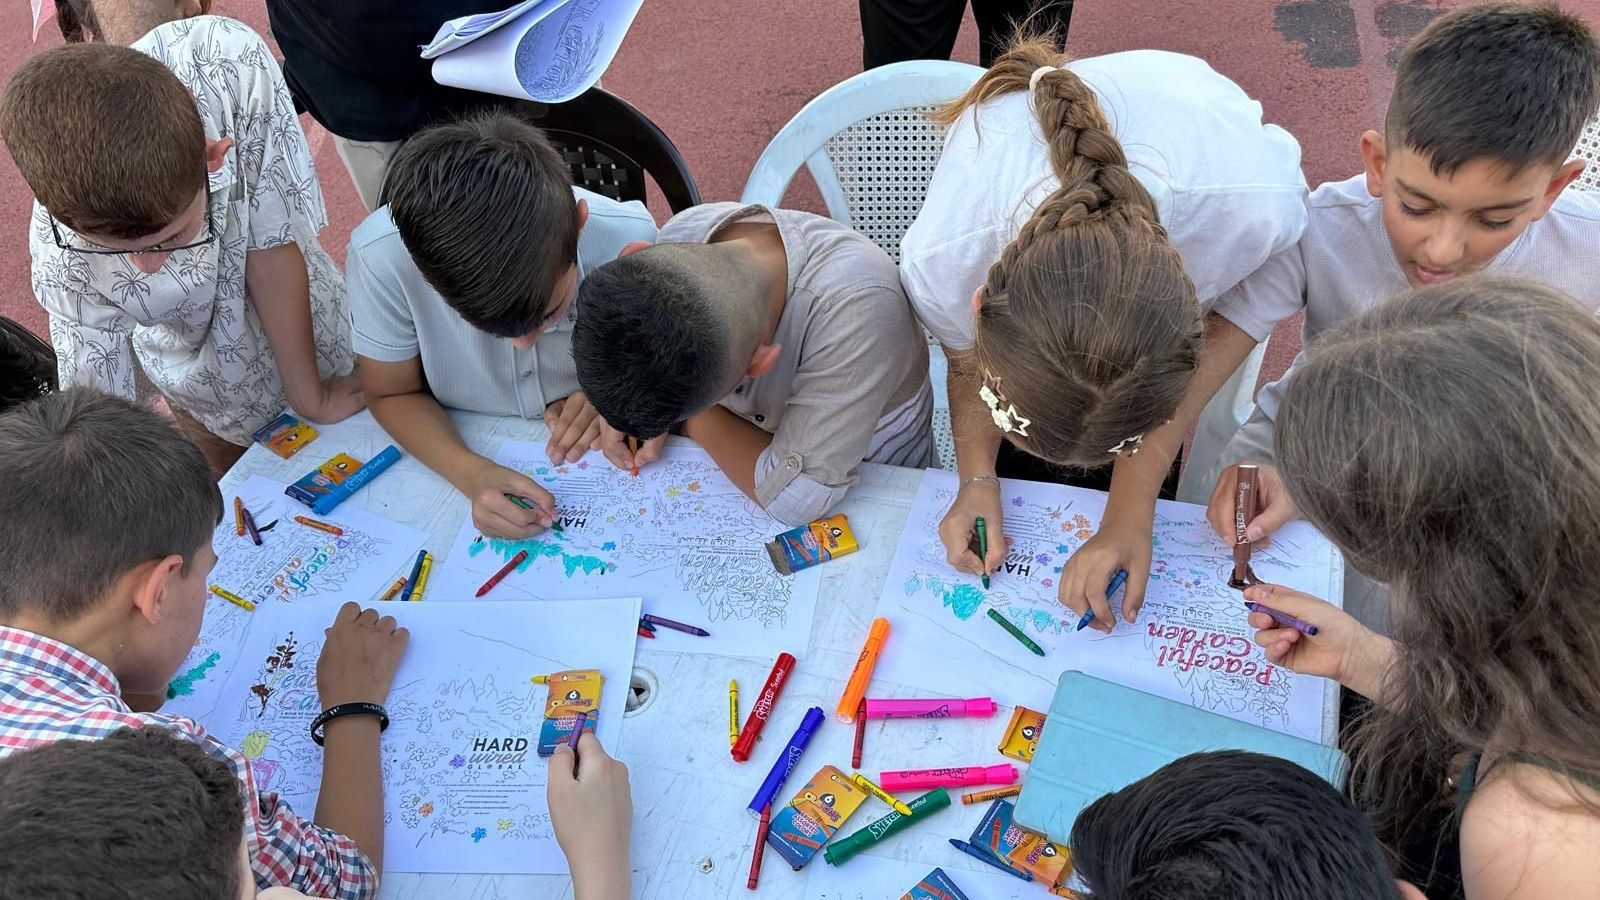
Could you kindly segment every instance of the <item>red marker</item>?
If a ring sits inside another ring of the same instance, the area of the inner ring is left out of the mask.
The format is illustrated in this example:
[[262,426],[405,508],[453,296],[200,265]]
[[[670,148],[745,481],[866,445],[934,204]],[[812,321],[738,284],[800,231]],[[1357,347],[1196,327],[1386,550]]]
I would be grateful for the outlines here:
[[747,761],[758,737],[767,720],[784,685],[796,662],[795,657],[785,652],[779,654],[764,686],[758,694],[738,739],[731,752],[734,759],[740,762]]
[[474,597],[480,598],[488,593],[519,565],[528,558],[528,550],[521,550],[513,557],[493,576],[478,589]]
[[770,827],[771,806],[769,802],[762,810],[759,821],[751,866],[747,882],[747,889],[754,891],[758,886],[764,848]]

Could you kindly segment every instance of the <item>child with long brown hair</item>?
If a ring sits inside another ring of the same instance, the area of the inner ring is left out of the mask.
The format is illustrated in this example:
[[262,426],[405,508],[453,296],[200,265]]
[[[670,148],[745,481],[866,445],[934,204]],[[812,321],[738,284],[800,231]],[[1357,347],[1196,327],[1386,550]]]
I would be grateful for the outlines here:
[[[1283,129],[1262,123],[1260,106],[1231,81],[1194,56],[1140,50],[1071,62],[1049,39],[1021,37],[964,95],[938,114],[950,130],[923,207],[901,244],[901,278],[923,324],[943,345],[949,364],[949,397],[961,487],[939,530],[952,564],[968,572],[992,572],[1005,557],[1004,541],[992,542],[986,560],[968,549],[976,517],[998,534],[1003,517],[996,474],[1055,479],[1055,466],[1122,471],[1141,449],[1150,457],[1202,362],[1205,305],[1299,238],[1306,215],[1298,145]],[[1142,525],[1148,530],[1158,486],[1171,462],[1170,454],[1155,475]],[[1131,502],[1110,512],[1138,524],[1142,512]]]
[[[1271,661],[1299,672],[1333,677],[1376,703],[1345,741],[1356,761],[1353,789],[1391,848],[1422,846],[1423,869],[1401,872],[1442,898],[1452,890],[1457,828],[1461,885],[1469,899],[1594,897],[1593,855],[1600,842],[1600,492],[1600,322],[1563,294],[1531,282],[1481,277],[1418,290],[1328,332],[1311,350],[1290,386],[1278,420],[1275,443],[1284,485],[1300,511],[1341,549],[1351,566],[1391,588],[1391,640],[1327,603],[1271,584],[1248,588],[1245,596],[1318,626],[1312,638],[1253,613],[1250,620]],[[1418,840],[1430,817],[1456,806],[1444,842]]]

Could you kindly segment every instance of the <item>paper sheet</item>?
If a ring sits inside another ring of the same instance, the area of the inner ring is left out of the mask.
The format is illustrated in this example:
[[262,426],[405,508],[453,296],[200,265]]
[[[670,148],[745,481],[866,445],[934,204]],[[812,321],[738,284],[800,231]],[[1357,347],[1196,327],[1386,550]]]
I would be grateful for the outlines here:
[[1035,900],[1049,896],[1042,888],[998,871],[978,871],[962,866],[983,864],[970,860],[951,847],[945,858],[935,862],[912,862],[867,855],[856,856],[841,866],[828,866],[817,860],[810,866],[804,896],[808,900],[897,900],[936,867],[940,868],[970,900]]
[[[1272,666],[1254,643],[1240,593],[1227,587],[1232,551],[1211,531],[1202,506],[1163,501],[1157,507],[1152,575],[1138,622],[1120,622],[1111,636],[1089,629],[1073,632],[1078,616],[1058,602],[1057,581],[1066,559],[1098,528],[1107,496],[1099,491],[1002,479],[1006,535],[1013,541],[1007,560],[985,592],[978,578],[951,569],[936,530],[958,487],[955,473],[931,469],[924,475],[880,599],[877,614],[889,618],[894,628],[875,677],[951,696],[991,695],[1003,703],[1047,710],[1060,672],[1073,669],[1234,718],[1314,741],[1321,740],[1324,700],[1323,681]],[[1252,567],[1260,578],[1337,602],[1343,587],[1342,561],[1330,544],[1306,523],[1288,524],[1252,556]],[[992,607],[1021,628],[1048,653],[1036,657],[986,615]]]
[[503,18],[468,17],[445,23],[422,55],[433,58],[433,78],[441,84],[517,98],[556,104],[573,98],[596,83],[616,53],[643,0],[546,0],[513,6]]
[[[212,546],[218,558],[207,585],[218,585],[262,607],[292,601],[351,600],[362,603],[374,602],[396,578],[404,576],[427,538],[421,531],[372,515],[348,503],[321,517],[284,494],[285,484],[260,476],[251,476],[234,491],[224,493],[224,517],[213,533]],[[208,595],[200,637],[169,685],[168,711],[200,717],[213,709],[224,674],[232,668],[239,643],[253,614],[215,595]],[[239,496],[260,526],[273,526],[261,534],[264,543],[258,548],[248,536],[236,536],[232,497]],[[296,514],[340,526],[346,532],[339,537],[294,522]]]
[[520,551],[527,550],[530,557],[487,595],[488,599],[579,599],[596,596],[643,596],[644,611],[707,629],[712,637],[696,637],[660,627],[648,648],[771,658],[782,650],[803,658],[808,645],[821,577],[815,568],[786,578],[775,571],[763,544],[786,528],[738,491],[705,452],[694,448],[666,448],[661,460],[644,468],[636,479],[592,451],[572,465],[551,465],[542,444],[507,440],[495,455],[496,462],[527,474],[556,497],[562,531],[520,541],[479,539],[469,514],[447,556],[435,564],[428,593],[432,600],[472,600],[477,589]]
[[[386,703],[391,721],[381,743],[385,794],[385,866],[388,871],[470,873],[566,873],[568,868],[551,830],[546,793],[546,762],[534,753],[548,687],[529,682],[532,675],[572,668],[600,668],[605,678],[596,733],[605,746],[616,748],[632,666],[638,599],[558,603],[484,602],[475,604],[393,603],[383,608],[412,633]],[[321,707],[316,692],[316,665],[327,628],[340,605],[336,602],[303,602],[262,608],[251,621],[238,663],[230,672],[217,710],[202,721],[218,739],[250,757],[260,792],[275,791],[304,816],[315,810],[323,753],[309,738],[308,726]]]

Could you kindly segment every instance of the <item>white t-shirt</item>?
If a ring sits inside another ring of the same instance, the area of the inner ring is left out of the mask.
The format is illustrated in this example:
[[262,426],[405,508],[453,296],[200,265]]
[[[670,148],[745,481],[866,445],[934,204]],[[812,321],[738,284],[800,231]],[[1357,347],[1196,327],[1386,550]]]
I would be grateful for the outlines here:
[[[1163,51],[1139,50],[1074,61],[1067,66],[1090,86],[1127,155],[1131,171],[1154,197],[1159,214],[1202,301],[1211,300],[1246,277],[1273,254],[1297,241],[1304,226],[1306,183],[1300,169],[1300,149],[1294,138],[1279,126],[1263,124],[1261,105],[1199,58]],[[973,346],[972,294],[1037,205],[1059,187],[1028,91],[995,97],[963,113],[947,134],[945,149],[931,180],[924,206],[901,243],[901,279],[924,326],[946,346],[960,350]]]
[[[1266,339],[1277,324],[1304,309],[1303,342],[1308,343],[1329,328],[1407,291],[1410,287],[1394,255],[1382,217],[1381,200],[1369,194],[1364,173],[1345,180],[1321,185],[1308,197],[1309,218],[1302,238],[1215,302],[1214,310],[1260,341]],[[1585,309],[1600,310],[1600,286],[1595,261],[1600,258],[1600,193],[1565,190],[1546,216],[1534,222],[1482,270],[1488,274],[1528,277],[1572,295]],[[1269,419],[1275,418],[1288,375],[1260,389],[1256,404]]]

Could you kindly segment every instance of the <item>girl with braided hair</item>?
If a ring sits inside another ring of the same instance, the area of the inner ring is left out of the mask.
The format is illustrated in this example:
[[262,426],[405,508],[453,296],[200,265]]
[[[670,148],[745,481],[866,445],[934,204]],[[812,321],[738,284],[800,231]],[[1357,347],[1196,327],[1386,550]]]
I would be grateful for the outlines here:
[[1125,616],[1136,615],[1148,573],[1154,498],[1194,420],[1234,367],[1216,363],[1255,346],[1252,337],[1207,312],[1208,303],[1300,237],[1306,214],[1298,143],[1283,129],[1262,122],[1260,105],[1200,59],[1168,52],[1134,51],[1069,62],[1053,42],[1024,36],[963,95],[938,113],[948,135],[923,208],[901,243],[901,280],[924,326],[942,343],[949,365],[949,400],[961,484],[939,531],[951,564],[967,572],[992,573],[1006,558],[1004,541],[991,542],[986,560],[969,549],[977,516],[998,534],[1003,515],[997,474],[1061,481],[1063,468],[1092,476],[1072,482],[1103,488],[1113,464],[1112,497],[1100,532],[1077,553],[1060,578],[1062,602],[1076,611],[1096,608],[1095,627],[1109,631],[1114,622],[1103,593],[1117,569],[1129,570]]

